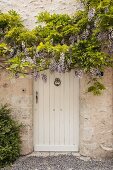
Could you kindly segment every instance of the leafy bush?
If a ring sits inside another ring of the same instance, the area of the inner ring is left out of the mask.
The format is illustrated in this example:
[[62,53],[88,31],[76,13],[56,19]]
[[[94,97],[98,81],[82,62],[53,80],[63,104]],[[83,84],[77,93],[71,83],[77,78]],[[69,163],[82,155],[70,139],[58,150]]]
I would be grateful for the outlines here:
[[20,153],[20,137],[19,135],[20,127],[17,122],[12,119],[10,113],[11,113],[11,109],[6,105],[2,106],[0,106],[0,167],[2,167],[8,165],[12,163],[19,157]]

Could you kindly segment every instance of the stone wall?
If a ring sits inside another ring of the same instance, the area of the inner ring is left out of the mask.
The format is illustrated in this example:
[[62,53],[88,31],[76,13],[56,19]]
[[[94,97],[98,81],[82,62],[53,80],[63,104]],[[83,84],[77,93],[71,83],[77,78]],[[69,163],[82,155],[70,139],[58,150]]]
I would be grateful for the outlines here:
[[21,137],[22,141],[22,154],[27,154],[32,152],[33,150],[33,143],[32,122],[32,79],[30,78],[22,78],[16,79],[12,78],[11,80],[10,75],[9,75],[4,72],[0,74],[0,104],[6,104],[4,103],[10,104],[10,106],[12,109],[12,115],[16,121],[17,120],[20,124],[22,123]]
[[[107,70],[104,77],[104,82],[107,88],[103,95],[99,96],[95,96],[86,93],[87,85],[87,77],[82,79],[80,85],[80,151],[81,155],[95,157],[97,158],[102,157],[111,156],[113,152],[105,151],[101,146],[111,146],[113,142],[113,123],[112,100],[112,84],[113,86],[112,77],[112,70]],[[21,133],[22,141],[22,154],[27,154],[33,151],[33,129],[32,131],[33,111],[32,113],[33,108],[32,89],[33,91],[32,83],[32,79],[28,78],[20,79],[14,80],[16,79],[9,79],[5,72],[0,75],[0,103],[10,103],[13,109],[13,117],[20,122],[23,123],[23,129]],[[83,6],[73,0],[17,0],[0,0],[0,10],[4,12],[12,9],[20,13],[23,19],[26,26],[31,29],[35,27],[36,15],[42,11],[48,11],[52,13],[65,13],[72,14]]]
[[81,79],[80,92],[80,99],[81,97],[80,104],[80,153],[85,156],[96,157],[100,158],[103,157],[108,157],[112,156],[112,152],[107,150],[112,147],[113,147],[113,83],[112,78],[113,80],[112,70],[108,68],[105,73],[103,80],[104,85],[106,86],[106,90],[104,92],[101,96],[95,96],[89,93],[86,93],[88,78]]
[[33,28],[35,26],[36,18],[37,14],[43,11],[49,11],[51,13],[65,13],[72,14],[77,10],[81,8],[81,5],[74,0],[23,0],[0,0],[0,10],[4,11],[2,12],[8,11],[12,9],[20,13],[24,20],[25,25],[29,28]]

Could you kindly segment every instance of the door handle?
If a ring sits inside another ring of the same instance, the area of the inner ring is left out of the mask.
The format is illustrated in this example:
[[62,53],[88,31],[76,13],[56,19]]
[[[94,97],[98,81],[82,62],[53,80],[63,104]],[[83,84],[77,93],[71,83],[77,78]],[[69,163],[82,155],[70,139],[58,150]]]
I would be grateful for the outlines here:
[[36,90],[36,105],[38,102],[38,92]]

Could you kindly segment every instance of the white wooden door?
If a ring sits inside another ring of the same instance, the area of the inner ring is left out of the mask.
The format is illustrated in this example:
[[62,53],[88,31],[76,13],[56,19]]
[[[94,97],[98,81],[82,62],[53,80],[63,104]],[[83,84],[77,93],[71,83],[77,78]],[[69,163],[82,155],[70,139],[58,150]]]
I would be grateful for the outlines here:
[[[58,73],[52,73],[52,74],[48,71],[46,71],[48,79],[46,83],[40,78],[39,80],[35,81],[34,82],[34,151],[78,151],[79,141],[79,79],[75,77],[73,69],[72,71],[64,74]],[[61,83],[58,87],[54,83],[57,77],[58,78],[60,79]]]

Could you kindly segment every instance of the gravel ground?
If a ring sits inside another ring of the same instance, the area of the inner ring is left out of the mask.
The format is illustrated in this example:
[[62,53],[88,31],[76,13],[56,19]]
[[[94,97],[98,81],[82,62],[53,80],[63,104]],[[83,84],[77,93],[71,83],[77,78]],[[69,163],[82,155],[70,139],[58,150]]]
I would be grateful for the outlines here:
[[17,162],[16,160],[15,164],[11,167],[13,168],[5,168],[1,170],[113,170],[113,159],[109,160],[102,161],[98,161],[92,160],[84,161],[74,156],[70,155],[58,155],[60,156],[55,156],[39,157],[33,156],[20,158]]

